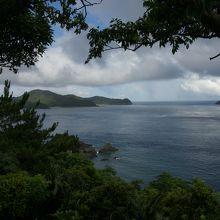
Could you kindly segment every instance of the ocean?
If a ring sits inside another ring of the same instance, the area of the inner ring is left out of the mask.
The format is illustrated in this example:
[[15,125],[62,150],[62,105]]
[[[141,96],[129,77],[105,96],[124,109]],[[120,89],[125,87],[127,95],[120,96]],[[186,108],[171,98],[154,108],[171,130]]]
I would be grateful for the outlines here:
[[213,102],[148,102],[144,103],[138,103],[128,106],[112,106],[72,108],[54,108],[38,111],[46,113],[45,126],[49,126],[54,122],[60,122],[56,132],[58,133],[67,131],[71,134],[78,135],[82,141],[89,143],[98,148],[106,143],[110,143],[119,149],[116,153],[97,157],[93,160],[96,167],[101,168],[108,166],[114,168],[119,176],[128,181],[139,179],[145,184],[152,180],[162,172],[165,171],[169,172],[173,175],[189,180],[197,177],[202,179],[216,190],[220,191],[220,107]]

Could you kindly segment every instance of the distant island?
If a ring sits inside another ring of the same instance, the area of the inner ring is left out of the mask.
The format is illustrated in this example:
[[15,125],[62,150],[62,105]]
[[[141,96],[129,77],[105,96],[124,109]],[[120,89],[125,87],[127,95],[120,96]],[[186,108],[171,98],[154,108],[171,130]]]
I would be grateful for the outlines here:
[[219,105],[220,105],[220,101],[217,101],[216,104]]
[[[80,97],[72,94],[64,95],[57,94],[53,92],[46,90],[41,90],[37,89],[39,90],[33,90],[29,92],[29,97],[27,102],[27,106],[29,107],[33,106],[39,101],[40,103],[38,107],[44,109],[54,107],[96,107],[100,105],[132,105],[132,102],[128,99],[127,98],[123,99],[115,99],[98,96],[87,98]],[[18,97],[14,100],[22,98]]]

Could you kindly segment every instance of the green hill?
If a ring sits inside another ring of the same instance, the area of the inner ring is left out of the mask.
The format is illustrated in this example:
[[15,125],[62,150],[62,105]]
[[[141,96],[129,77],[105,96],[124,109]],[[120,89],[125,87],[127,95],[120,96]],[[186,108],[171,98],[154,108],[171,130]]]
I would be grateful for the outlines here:
[[29,92],[29,96],[30,94],[27,104],[27,106],[33,106],[36,102],[40,101],[39,109],[40,108],[61,107],[94,107],[97,105],[96,104],[90,101],[74,95],[60,95],[47,90],[33,90]]
[[[63,95],[57,94],[47,90],[33,90],[29,92],[29,98],[27,103],[26,106],[31,106],[35,105],[36,102],[40,101],[38,108],[62,107],[94,107],[98,105],[129,105],[133,103],[128,99],[112,99],[104,97],[97,96],[89,98],[84,98],[70,94],[68,95]],[[18,99],[21,97],[18,97],[14,99]]]
[[93,96],[95,97],[86,98],[86,100],[91,101],[98,105],[132,105],[132,102],[128,99],[127,98],[123,99],[115,99],[109,98],[98,96]]

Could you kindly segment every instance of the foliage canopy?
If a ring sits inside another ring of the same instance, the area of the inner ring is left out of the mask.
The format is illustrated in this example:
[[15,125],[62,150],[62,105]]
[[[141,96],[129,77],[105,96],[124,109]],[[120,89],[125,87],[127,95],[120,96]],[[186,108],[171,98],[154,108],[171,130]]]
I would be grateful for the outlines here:
[[167,173],[163,173],[148,185],[141,187],[138,181],[128,183],[116,176],[115,172],[110,167],[103,170],[97,170],[91,161],[86,158],[85,155],[79,154],[79,140],[77,136],[69,135],[66,133],[53,135],[56,124],[49,128],[44,128],[43,124],[44,116],[40,117],[34,107],[29,108],[24,106],[28,96],[26,92],[20,100],[14,100],[10,91],[10,83],[6,81],[3,95],[0,98],[0,202],[0,218],[11,220],[36,220],[67,220],[71,219],[80,220],[144,220],[148,219],[155,220],[198,220],[211,219],[220,220],[220,195],[214,191],[201,180],[186,181],[173,177]]
[[57,25],[68,30],[74,29],[75,33],[80,33],[81,30],[85,30],[88,27],[85,21],[87,13],[87,7],[100,3],[99,2],[84,0],[7,0],[0,0],[0,12],[1,16],[0,23],[0,66],[2,72],[2,68],[6,67],[16,72],[20,66],[24,65],[28,67],[32,65],[37,61],[38,57],[43,55],[48,46],[53,42],[53,28]]
[[[112,20],[109,27],[100,30],[99,28],[91,28],[88,34],[90,49],[88,58],[86,62],[93,58],[101,57],[103,51],[112,49],[121,48],[134,51],[143,46],[150,47],[158,43],[161,48],[171,44],[173,54],[177,51],[180,45],[184,45],[187,49],[191,45],[195,39],[200,38],[210,39],[220,37],[220,0],[214,0],[143,0],[143,7],[146,9],[144,15],[134,22],[124,22],[117,18]],[[0,70],[7,68],[16,72],[20,66],[24,65],[28,67],[34,64],[47,48],[53,41],[53,28],[58,25],[68,30],[73,29],[76,34],[88,28],[86,21],[87,11],[87,7],[100,4],[102,0],[37,0],[1,0],[0,5],[0,15],[1,13],[0,26],[1,33],[0,40]]]
[[112,20],[110,26],[102,30],[93,27],[89,32],[88,37],[90,41],[90,53],[87,62],[92,58],[101,57],[103,51],[121,48],[134,51],[143,46],[151,47],[157,43],[160,47],[164,47],[170,45],[174,54],[178,50],[180,45],[183,45],[187,48],[198,38],[208,39],[220,37],[220,0],[180,0],[182,1],[174,0],[144,0],[143,5],[145,9],[144,15],[134,22],[124,22],[117,18]]

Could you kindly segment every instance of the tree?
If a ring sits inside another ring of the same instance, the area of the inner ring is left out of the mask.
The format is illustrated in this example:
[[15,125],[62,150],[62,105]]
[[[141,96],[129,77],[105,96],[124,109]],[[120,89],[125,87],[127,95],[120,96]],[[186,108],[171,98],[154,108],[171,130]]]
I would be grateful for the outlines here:
[[18,173],[14,174],[0,175],[0,218],[3,219],[46,219],[41,217],[41,215],[45,215],[46,210],[45,210],[44,206],[47,202],[50,195],[49,188],[49,183],[42,175],[38,175],[31,177],[24,173]]
[[49,138],[50,138],[52,133],[55,129],[57,127],[57,123],[55,123],[49,128],[43,130],[43,122],[45,118],[45,114],[41,115],[43,116],[38,115],[35,106],[32,108],[25,108],[25,105],[29,96],[27,92],[22,96],[20,100],[16,101],[13,98],[12,93],[10,93],[10,85],[9,81],[5,81],[4,93],[0,98],[0,142],[1,148],[5,148],[2,146],[9,146],[9,143],[13,144],[13,146],[23,146],[21,147],[27,146],[35,148],[39,147],[43,143]]
[[1,158],[0,167],[0,174],[6,174],[12,172],[16,172],[22,169],[27,171],[33,173],[41,168],[41,164],[45,163],[47,159],[45,156],[47,151],[45,144],[53,138],[53,132],[57,126],[57,123],[54,123],[51,127],[47,128],[43,128],[43,122],[45,118],[45,115],[39,116],[35,108],[38,103],[33,107],[29,108],[26,107],[26,102],[29,96],[26,92],[19,100],[15,100],[10,92],[10,83],[6,80],[3,95],[0,96],[0,154]]
[[67,30],[74,29],[75,33],[80,33],[81,30],[85,30],[88,27],[85,21],[87,13],[87,7],[100,3],[99,2],[84,0],[0,0],[0,12],[1,16],[0,23],[0,69],[2,72],[3,68],[8,68],[16,73],[18,71],[18,67],[24,65],[28,67],[34,64],[47,48],[53,41],[53,29],[55,25],[59,25]]
[[140,197],[141,211],[142,219],[167,219],[174,220],[178,219],[183,220],[189,219],[192,220],[215,219],[220,219],[219,211],[220,203],[218,202],[216,193],[208,186],[203,182],[201,180],[195,179],[192,181],[185,181],[178,178],[174,177],[167,173],[163,173],[159,176],[146,187],[143,190]]
[[[127,22],[125,23],[118,19],[113,19],[111,22],[109,27],[101,30],[97,28],[93,28],[89,31],[88,38],[90,41],[90,53],[86,62],[87,62],[92,58],[101,57],[103,51],[121,48],[134,51],[143,46],[151,47],[157,43],[161,48],[170,45],[172,49],[173,54],[178,50],[180,45],[184,45],[187,49],[197,38],[209,39],[214,38],[220,38],[220,0],[180,0],[182,1],[174,0],[144,0],[143,6],[146,10],[143,16],[134,22]],[[216,58],[219,54],[209,59]]]
[[[129,22],[125,23],[116,18],[112,20],[109,27],[101,30],[98,28],[91,28],[88,35],[90,50],[87,62],[92,58],[101,57],[103,51],[119,48],[134,51],[143,46],[150,47],[158,43],[161,48],[171,44],[173,54],[177,51],[180,45],[185,45],[187,49],[197,38],[211,39],[220,37],[220,0],[184,0],[180,1],[174,0],[144,0],[143,5],[146,10],[143,16],[134,22]],[[0,40],[0,73],[4,68],[8,68],[16,73],[19,67],[23,65],[28,67],[34,64],[47,48],[53,41],[53,28],[57,25],[68,30],[73,29],[76,34],[88,28],[86,21],[87,11],[87,7],[99,4],[104,0],[7,0],[0,1],[0,15],[1,13],[0,26],[1,33]],[[216,58],[219,54],[209,59]]]

